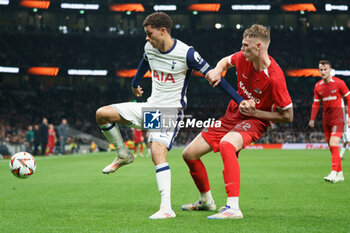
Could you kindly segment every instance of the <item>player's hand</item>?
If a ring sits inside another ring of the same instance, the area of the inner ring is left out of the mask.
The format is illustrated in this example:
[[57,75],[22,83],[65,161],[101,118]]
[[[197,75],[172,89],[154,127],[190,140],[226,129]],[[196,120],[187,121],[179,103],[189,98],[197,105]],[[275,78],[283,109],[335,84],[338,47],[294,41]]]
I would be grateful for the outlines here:
[[143,91],[141,87],[139,86],[136,88],[132,87],[132,90],[135,96],[137,97],[141,97],[143,93]]
[[244,100],[240,103],[239,108],[240,112],[245,115],[250,116],[254,116],[256,112],[256,105],[254,101],[250,99],[251,100]]
[[209,83],[211,85],[214,87],[216,87],[221,81],[221,71],[220,73],[217,69],[213,69],[209,71],[208,72],[205,77],[206,79]]
[[314,120],[310,120],[308,125],[310,126],[308,127],[314,128],[315,124],[314,125]]

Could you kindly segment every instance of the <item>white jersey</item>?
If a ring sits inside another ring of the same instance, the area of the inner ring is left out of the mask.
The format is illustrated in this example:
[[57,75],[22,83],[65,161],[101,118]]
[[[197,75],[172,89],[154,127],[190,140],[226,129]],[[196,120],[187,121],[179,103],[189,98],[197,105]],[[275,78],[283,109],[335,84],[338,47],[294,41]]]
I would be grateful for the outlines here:
[[202,59],[200,55],[191,47],[176,39],[174,39],[174,45],[170,50],[164,53],[155,48],[148,42],[144,45],[145,53],[144,58],[149,64],[152,75],[152,92],[147,101],[154,106],[159,107],[169,107],[186,108],[187,102],[186,94],[192,69],[194,69],[204,74],[208,72],[211,68],[206,61]]

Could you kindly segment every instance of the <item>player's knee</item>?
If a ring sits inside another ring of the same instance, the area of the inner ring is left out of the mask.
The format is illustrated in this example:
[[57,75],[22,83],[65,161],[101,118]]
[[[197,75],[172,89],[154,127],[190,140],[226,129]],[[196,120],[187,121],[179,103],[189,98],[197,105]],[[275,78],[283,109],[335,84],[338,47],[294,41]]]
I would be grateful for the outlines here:
[[191,154],[189,149],[188,148],[187,146],[182,153],[183,159],[186,160],[192,160],[193,158],[192,154]]
[[105,115],[104,112],[104,107],[100,107],[96,112],[96,121],[98,122],[103,120]]
[[222,140],[221,138],[220,144],[220,148],[221,146],[225,141],[225,143],[229,143],[233,145],[235,147],[236,151],[237,151],[241,150],[243,145],[243,141],[239,140],[240,139],[234,140],[228,140],[223,138]]

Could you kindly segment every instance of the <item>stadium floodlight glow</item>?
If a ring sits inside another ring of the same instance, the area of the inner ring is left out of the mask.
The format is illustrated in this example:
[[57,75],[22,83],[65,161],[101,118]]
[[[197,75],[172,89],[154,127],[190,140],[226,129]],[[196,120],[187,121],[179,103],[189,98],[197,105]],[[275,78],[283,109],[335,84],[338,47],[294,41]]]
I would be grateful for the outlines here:
[[61,3],[61,8],[64,9],[77,9],[82,10],[80,9],[87,10],[98,10],[100,6],[99,4],[87,4],[71,3]]
[[19,2],[19,5],[23,7],[31,8],[48,9],[50,5],[50,1],[46,1],[32,0],[21,0],[23,1]]
[[106,76],[108,74],[108,70],[95,70],[79,69],[68,69],[67,73],[69,74],[67,75],[74,75],[91,76]]
[[57,67],[31,67],[27,69],[27,73],[33,75],[51,76],[57,76],[59,71],[59,68]]
[[231,6],[232,10],[269,10],[271,9],[271,5],[267,4],[263,5],[233,5]]
[[[137,71],[137,69],[125,69],[123,70],[117,70],[115,71],[115,75],[122,78],[132,78],[136,75]],[[152,76],[151,72],[150,71],[149,69],[143,77],[146,78],[151,78]]]
[[154,11],[175,11],[177,10],[177,6],[175,5],[154,5],[153,7]]
[[334,70],[335,75],[346,76],[350,76],[350,70]]
[[144,12],[145,10],[142,4],[138,3],[134,3],[136,4],[113,4],[109,6],[109,8],[111,11],[122,12],[127,11]]
[[302,3],[298,4],[284,4],[281,6],[282,10],[287,11],[301,11],[316,12],[316,8],[314,4],[310,3]]
[[19,68],[17,67],[6,67],[0,66],[0,73],[19,73]]
[[199,3],[197,4],[192,4],[188,6],[188,10],[193,12],[195,11],[212,12],[218,12],[220,10],[221,4],[215,3]]
[[9,0],[0,0],[0,5],[9,5]]
[[216,23],[215,26],[216,29],[221,29],[222,28],[222,24],[218,23]]
[[341,11],[348,11],[348,6],[346,5],[339,5],[325,4],[325,10],[328,11],[336,10]]
[[[290,77],[321,77],[319,70],[316,68],[312,68],[310,69],[300,69],[288,70],[286,71],[286,75]],[[350,70],[336,70],[332,69],[331,74],[331,75],[350,76]]]

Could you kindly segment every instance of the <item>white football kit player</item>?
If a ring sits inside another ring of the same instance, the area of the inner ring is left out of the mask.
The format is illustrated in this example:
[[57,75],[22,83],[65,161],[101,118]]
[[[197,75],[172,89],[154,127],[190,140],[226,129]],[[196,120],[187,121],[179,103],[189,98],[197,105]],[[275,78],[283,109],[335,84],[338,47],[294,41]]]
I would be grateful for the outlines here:
[[[123,118],[131,122],[130,127],[143,128],[143,108],[168,108],[167,113],[173,116],[172,120],[176,123],[171,130],[161,131],[150,131],[150,141],[157,141],[166,145],[170,151],[173,141],[179,129],[176,125],[179,121],[183,119],[183,110],[187,105],[187,101],[186,94],[192,70],[196,70],[205,75],[211,68],[207,62],[192,48],[179,40],[174,39],[174,46],[168,51],[164,53],[153,47],[148,41],[144,47],[145,51],[144,56],[140,64],[138,72],[140,71],[139,77],[143,76],[150,68],[152,75],[152,91],[151,95],[147,100],[147,102],[141,103],[130,102],[126,103],[114,104],[113,106]],[[132,87],[137,88],[139,80],[135,83],[133,79]]]

